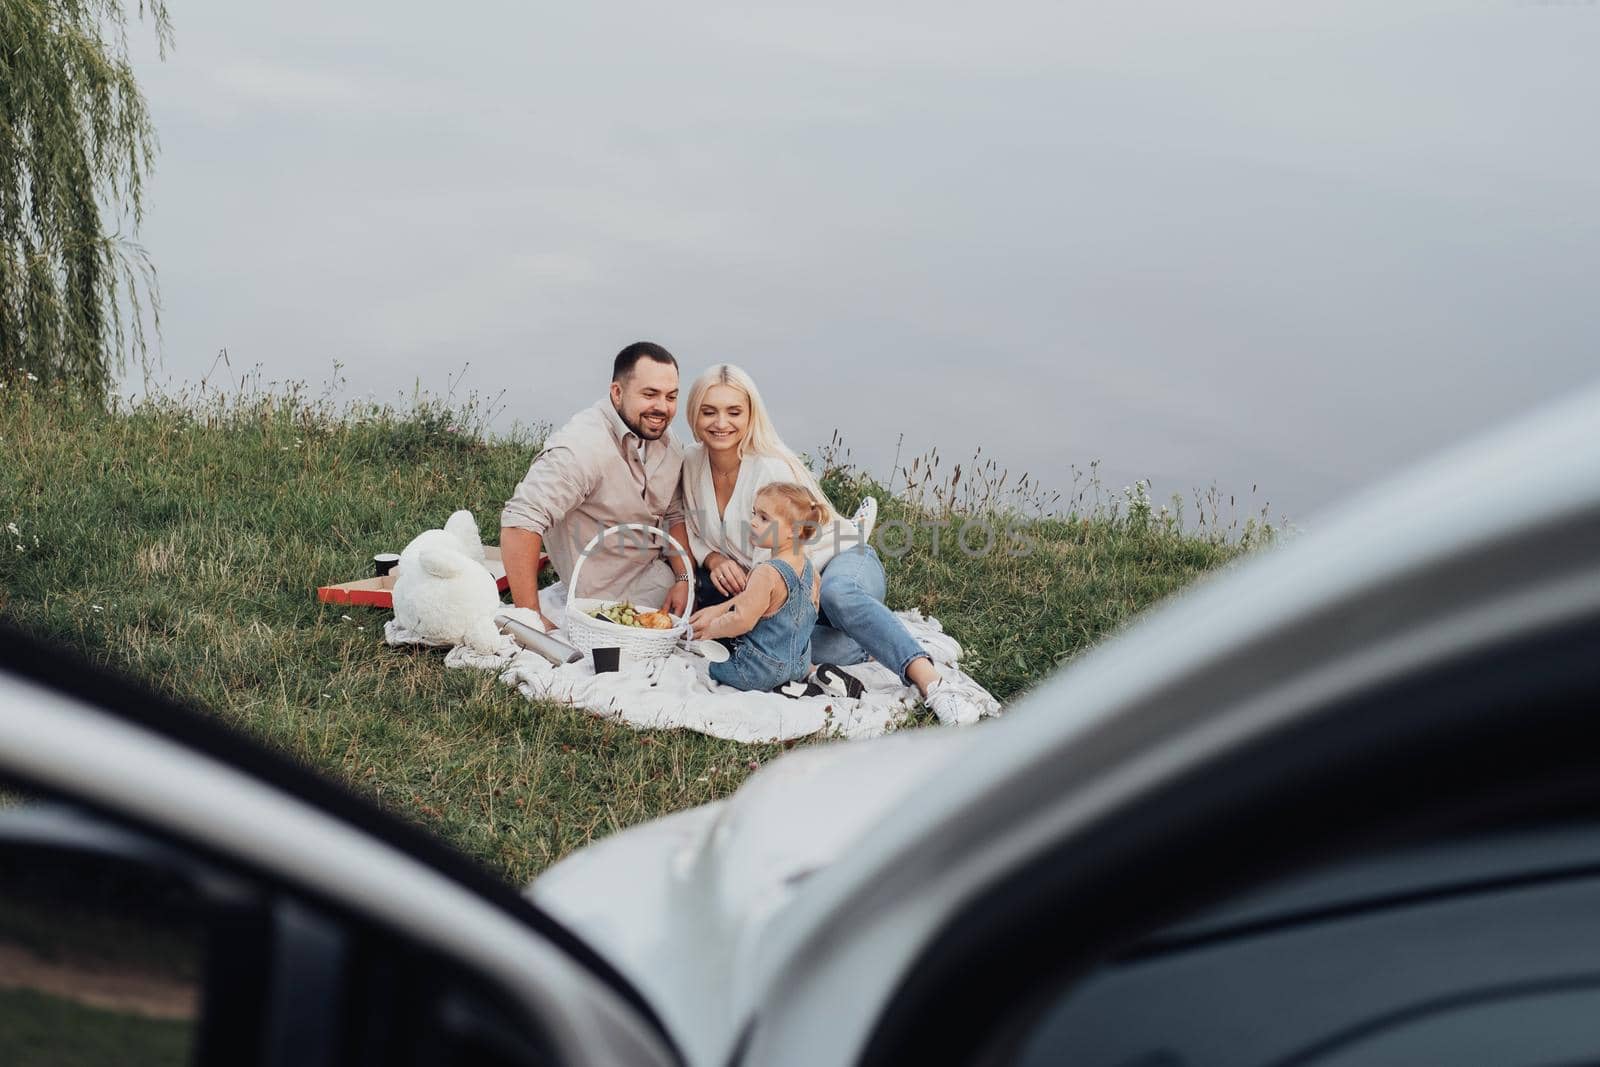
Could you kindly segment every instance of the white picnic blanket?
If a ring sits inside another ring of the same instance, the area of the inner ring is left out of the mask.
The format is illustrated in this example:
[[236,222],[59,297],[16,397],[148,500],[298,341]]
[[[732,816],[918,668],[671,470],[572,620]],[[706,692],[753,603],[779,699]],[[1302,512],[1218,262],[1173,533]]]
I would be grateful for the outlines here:
[[[588,660],[557,667],[508,638],[494,656],[457,645],[445,658],[446,667],[497,670],[503,682],[515,686],[529,701],[550,701],[580,707],[597,715],[641,729],[688,728],[719,738],[744,742],[782,741],[823,733],[854,739],[879,736],[903,724],[920,698],[915,688],[903,685],[895,672],[873,661],[847,667],[867,688],[861,699],[830,697],[790,698],[778,694],[746,692],[712,682],[707,673],[707,661],[683,649],[662,661],[625,661],[618,672],[596,675]],[[961,646],[943,631],[939,621],[913,610],[896,613],[946,676],[960,675]],[[559,583],[541,591],[540,614],[558,629],[565,620],[565,593]],[[419,638],[391,620],[384,629],[390,645],[436,644]],[[999,714],[999,704],[993,701],[990,714]]]

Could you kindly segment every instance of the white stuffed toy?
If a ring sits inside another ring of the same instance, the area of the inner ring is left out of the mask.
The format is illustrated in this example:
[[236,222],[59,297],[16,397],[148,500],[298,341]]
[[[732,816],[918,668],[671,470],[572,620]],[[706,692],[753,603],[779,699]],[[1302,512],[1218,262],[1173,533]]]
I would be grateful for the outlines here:
[[393,596],[396,623],[421,638],[440,643],[463,644],[479,652],[494,654],[504,642],[492,618],[503,608],[496,580],[484,564],[484,553],[477,525],[470,511],[460,510],[451,515],[443,529],[427,530],[411,541],[401,553]]

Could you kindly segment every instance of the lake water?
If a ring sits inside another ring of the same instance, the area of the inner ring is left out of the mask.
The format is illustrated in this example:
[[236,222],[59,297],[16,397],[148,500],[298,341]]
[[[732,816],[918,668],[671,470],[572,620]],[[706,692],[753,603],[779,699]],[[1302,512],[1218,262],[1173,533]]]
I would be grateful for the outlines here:
[[1600,6],[1550,2],[1156,5],[920,4],[913,20],[891,5],[459,5],[442,25],[435,4],[210,1],[177,9],[178,50],[161,64],[141,40],[138,63],[163,140],[142,237],[162,273],[167,381],[197,381],[225,347],[235,371],[259,364],[265,378],[326,382],[338,362],[348,396],[504,390],[503,421],[558,421],[602,394],[616,348],[639,337],[666,343],[691,374],[715,360],[741,363],[757,377],[790,444],[812,450],[838,429],[858,460],[878,472],[938,445],[946,468],[975,451],[1062,489],[1094,459],[1112,487],[1149,477],[1158,499],[1210,485],[1307,525],[1318,510],[1396,466],[1592,379],[1598,367],[1592,289],[1600,262],[1600,176],[1591,108],[1600,91]]

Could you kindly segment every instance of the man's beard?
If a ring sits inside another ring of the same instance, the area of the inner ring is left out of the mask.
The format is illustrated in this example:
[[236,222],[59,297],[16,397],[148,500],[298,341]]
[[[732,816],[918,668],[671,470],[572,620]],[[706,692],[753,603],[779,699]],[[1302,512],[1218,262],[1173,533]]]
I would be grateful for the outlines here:
[[622,410],[618,409],[618,413],[625,425],[637,436],[642,440],[650,441],[659,440],[665,433],[670,426],[670,418],[664,422],[660,431],[651,431],[643,424],[642,417],[638,419],[630,419]]

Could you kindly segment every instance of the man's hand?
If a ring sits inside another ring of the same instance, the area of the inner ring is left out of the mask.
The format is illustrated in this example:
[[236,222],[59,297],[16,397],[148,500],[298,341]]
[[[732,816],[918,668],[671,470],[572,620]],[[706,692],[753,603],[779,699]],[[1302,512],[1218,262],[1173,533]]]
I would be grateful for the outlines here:
[[534,609],[526,607],[509,606],[503,607],[499,615],[510,621],[517,622],[543,633],[549,632],[549,628],[542,616]]
[[662,610],[676,617],[681,617],[688,603],[688,581],[676,581],[666,596]]
[[707,560],[707,565],[713,585],[725,595],[731,597],[742,593],[747,585],[748,573],[740,564],[718,553],[713,553]]

